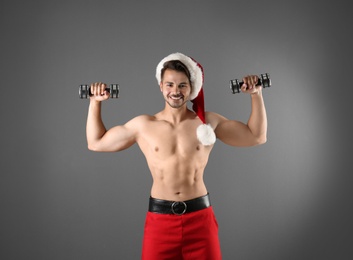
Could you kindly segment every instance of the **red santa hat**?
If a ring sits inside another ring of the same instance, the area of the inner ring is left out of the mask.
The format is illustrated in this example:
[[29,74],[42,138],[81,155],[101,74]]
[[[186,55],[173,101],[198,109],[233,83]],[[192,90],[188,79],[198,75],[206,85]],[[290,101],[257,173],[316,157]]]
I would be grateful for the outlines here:
[[156,69],[156,77],[159,84],[161,83],[161,72],[164,66],[165,62],[174,60],[178,60],[184,64],[188,68],[190,75],[190,79],[192,87],[190,95],[190,99],[193,104],[192,108],[197,115],[203,123],[198,127],[196,132],[198,140],[204,145],[211,145],[215,143],[216,137],[213,129],[210,125],[206,123],[205,115],[203,86],[204,78],[203,67],[197,62],[192,58],[185,55],[181,53],[173,53],[161,60]]

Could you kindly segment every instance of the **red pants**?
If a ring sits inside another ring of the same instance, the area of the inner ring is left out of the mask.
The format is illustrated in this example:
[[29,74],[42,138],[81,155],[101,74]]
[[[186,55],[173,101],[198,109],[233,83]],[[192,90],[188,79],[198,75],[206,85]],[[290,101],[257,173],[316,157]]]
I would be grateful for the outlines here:
[[152,213],[148,211],[146,218],[142,254],[142,260],[188,260],[192,259],[199,260],[220,260],[221,256],[220,245],[218,235],[218,225],[211,205],[208,208],[179,216],[177,215]]

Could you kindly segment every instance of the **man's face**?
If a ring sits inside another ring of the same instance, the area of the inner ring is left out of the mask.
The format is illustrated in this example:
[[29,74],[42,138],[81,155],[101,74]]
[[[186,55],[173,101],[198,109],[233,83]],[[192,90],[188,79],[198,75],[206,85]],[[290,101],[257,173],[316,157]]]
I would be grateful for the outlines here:
[[183,106],[189,99],[190,94],[191,90],[191,85],[189,80],[187,76],[183,72],[167,69],[164,73],[163,79],[160,84],[160,88],[163,94],[165,101],[173,108],[179,108]]

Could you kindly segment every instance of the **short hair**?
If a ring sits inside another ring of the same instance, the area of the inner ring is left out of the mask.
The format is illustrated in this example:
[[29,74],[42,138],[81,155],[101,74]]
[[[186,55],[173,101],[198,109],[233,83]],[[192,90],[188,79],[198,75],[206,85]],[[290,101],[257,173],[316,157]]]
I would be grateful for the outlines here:
[[185,64],[178,60],[171,60],[166,62],[165,62],[161,71],[161,79],[163,79],[164,74],[167,69],[169,69],[184,73],[187,77],[188,78],[191,85],[192,85],[190,72],[189,71]]

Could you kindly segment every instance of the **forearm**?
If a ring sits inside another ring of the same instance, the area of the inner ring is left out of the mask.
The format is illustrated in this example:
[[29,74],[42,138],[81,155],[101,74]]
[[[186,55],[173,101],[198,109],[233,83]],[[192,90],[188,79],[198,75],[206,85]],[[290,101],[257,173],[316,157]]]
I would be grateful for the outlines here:
[[106,131],[106,129],[103,123],[101,116],[101,102],[92,100],[89,105],[87,121],[86,128],[86,133],[88,146],[89,148],[94,146],[95,142],[102,138]]
[[267,118],[266,111],[262,94],[261,90],[260,92],[259,92],[252,94],[251,95],[252,104],[251,113],[248,122],[248,126],[253,135],[253,136],[257,138],[259,143],[263,143],[266,142],[267,136]]

